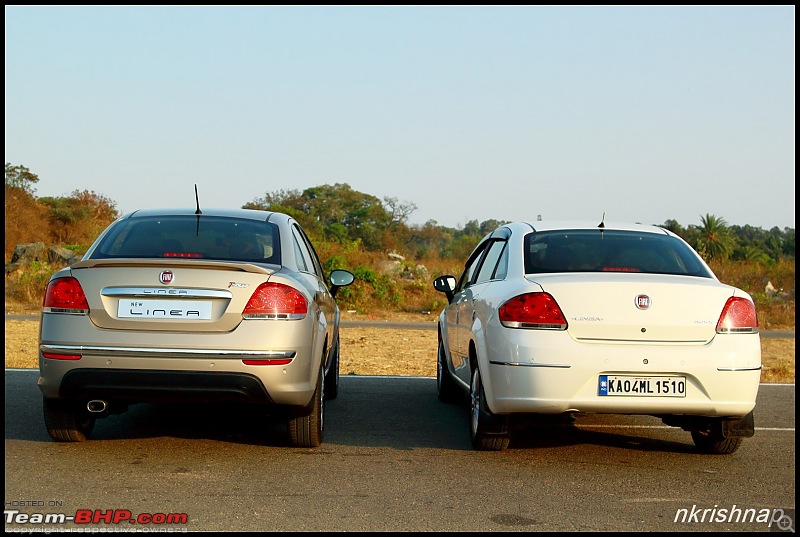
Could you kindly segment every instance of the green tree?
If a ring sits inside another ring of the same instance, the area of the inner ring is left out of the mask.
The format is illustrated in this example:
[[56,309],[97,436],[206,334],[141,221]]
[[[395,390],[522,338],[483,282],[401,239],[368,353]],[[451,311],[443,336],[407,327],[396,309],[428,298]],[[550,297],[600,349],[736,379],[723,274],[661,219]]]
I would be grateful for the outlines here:
[[247,204],[243,208],[258,209],[285,212],[296,218],[311,237],[344,243],[348,241],[361,241],[366,249],[371,251],[390,250],[398,244],[398,239],[408,235],[408,230],[405,222],[416,206],[410,203],[399,203],[397,199],[388,197],[382,202],[379,198],[354,190],[347,183],[337,183],[333,185],[322,185],[305,189],[301,192],[297,190],[272,192]]
[[765,252],[759,248],[751,245],[747,245],[738,249],[737,250],[734,257],[739,260],[749,261],[761,264],[765,264],[774,263],[774,260]]
[[701,218],[702,225],[699,229],[699,235],[697,239],[697,247],[698,251],[704,258],[722,260],[728,259],[736,246],[736,238],[733,236],[724,219],[714,215],[706,214],[706,216]]
[[5,221],[4,248],[6,261],[9,261],[17,245],[35,242],[43,242],[48,243],[50,239],[50,231],[49,222],[47,217],[48,211],[35,197],[32,185],[39,179],[23,166],[12,166],[6,163],[6,181],[4,189]]
[[664,224],[659,226],[670,231],[674,233],[679,236],[684,237],[685,231],[681,225],[677,221],[672,219],[667,219]]
[[450,248],[453,237],[454,230],[438,225],[438,222],[434,220],[428,220],[423,226],[410,226],[408,239],[406,244],[412,253],[415,259],[419,260],[427,258],[439,259],[445,257]]
[[14,166],[10,163],[6,163],[5,168],[5,186],[12,188],[18,188],[26,192],[32,196],[35,192],[33,185],[39,181],[39,179],[37,175],[30,172],[28,168],[22,165]]
[[74,190],[69,197],[43,197],[38,200],[49,209],[49,216],[52,222],[51,229],[56,241],[63,244],[75,244],[87,247],[118,215],[115,202],[106,197],[89,190]]
[[[785,228],[783,233],[781,242],[782,246],[782,252],[784,256],[789,257],[794,260],[795,256],[795,228]],[[778,228],[773,228],[776,230]],[[780,233],[780,230],[777,231]]]
[[489,233],[493,231],[508,221],[503,221],[492,219],[484,221],[480,224],[480,231],[479,233],[482,237]]
[[391,216],[391,221],[393,226],[406,225],[409,217],[417,208],[416,204],[409,202],[401,202],[396,198],[387,196],[383,198],[383,203],[387,210]]
[[465,225],[462,230],[462,235],[472,236],[479,237],[481,236],[481,230],[479,222],[476,220],[469,220]]
[[86,207],[89,211],[93,219],[101,221],[106,225],[118,217],[119,214],[116,208],[116,203],[109,198],[89,190],[74,190],[71,194],[71,198],[75,200],[79,206]]

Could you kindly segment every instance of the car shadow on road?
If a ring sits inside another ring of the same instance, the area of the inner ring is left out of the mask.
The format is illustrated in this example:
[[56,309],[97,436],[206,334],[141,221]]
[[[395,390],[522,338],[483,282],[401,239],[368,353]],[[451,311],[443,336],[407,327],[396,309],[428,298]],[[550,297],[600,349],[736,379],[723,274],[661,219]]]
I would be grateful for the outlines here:
[[[591,445],[640,451],[679,453],[696,453],[688,433],[675,428],[662,425],[628,426],[624,421],[631,421],[629,417],[606,416],[581,416],[575,419],[565,419],[560,416],[542,416],[525,420],[514,428],[509,449],[544,449],[586,445]],[[676,434],[686,435],[686,442],[672,440]],[[639,420],[650,420],[645,415]]]
[[[435,379],[426,377],[384,377],[344,376],[341,380],[338,398],[326,402],[326,426],[323,444],[408,450],[431,448],[471,452],[467,404],[446,404],[437,400]],[[266,414],[264,408],[232,404],[134,404],[126,413],[97,420],[91,439],[108,441],[155,438],[201,439],[255,446],[288,447],[285,421]],[[624,427],[632,418],[620,417],[614,422],[597,425],[597,418],[585,419],[581,416],[574,423],[556,418],[543,418],[515,427],[509,450],[535,450],[584,445],[596,445],[638,450],[683,453],[693,453],[691,442],[674,441],[675,435],[688,433],[659,425]],[[6,383],[6,440],[14,439],[37,442],[51,442],[44,425],[41,408],[41,395],[34,383],[25,381],[22,385]]]
[[[469,438],[469,412],[466,398],[461,404],[443,403],[437,399],[435,379],[394,379],[389,385],[379,380],[361,377],[348,383],[346,392],[331,407],[332,432],[329,436],[329,441],[351,445],[405,449],[432,447],[457,450],[473,450]],[[586,444],[656,452],[694,453],[690,439],[687,443],[672,440],[676,434],[689,434],[664,425],[657,418],[620,416],[584,417],[573,419],[563,416],[540,416],[535,418],[517,419],[513,422],[510,449],[531,450],[582,445]],[[646,425],[631,425],[632,421],[642,422]],[[592,429],[592,422],[602,429]]]

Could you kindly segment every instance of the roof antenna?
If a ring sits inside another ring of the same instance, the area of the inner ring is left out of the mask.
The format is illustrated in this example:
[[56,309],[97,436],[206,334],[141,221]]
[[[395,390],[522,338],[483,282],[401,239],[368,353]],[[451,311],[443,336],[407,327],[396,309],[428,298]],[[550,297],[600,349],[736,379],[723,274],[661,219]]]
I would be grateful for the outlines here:
[[200,209],[199,202],[199,198],[198,193],[197,186],[195,183],[196,209],[196,213],[195,211],[197,221],[196,222],[196,236],[200,237],[199,236],[199,232],[200,216],[202,213]]
[[601,229],[603,229],[605,227],[604,220],[605,216],[605,212],[603,212],[603,216],[602,216],[600,224],[597,226]]

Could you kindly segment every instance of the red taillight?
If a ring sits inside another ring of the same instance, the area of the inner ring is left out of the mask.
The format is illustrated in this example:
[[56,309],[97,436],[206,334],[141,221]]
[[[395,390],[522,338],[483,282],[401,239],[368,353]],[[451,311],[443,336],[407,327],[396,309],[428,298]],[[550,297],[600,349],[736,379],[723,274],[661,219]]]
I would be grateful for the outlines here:
[[243,312],[244,317],[259,317],[278,318],[299,319],[304,318],[308,311],[308,305],[304,296],[294,288],[284,284],[268,282],[260,285],[255,291],[249,300]]
[[47,286],[43,302],[43,308],[48,308],[51,312],[53,309],[60,310],[64,310],[88,312],[89,308],[87,300],[79,281],[73,277],[55,278],[49,282]]
[[246,359],[241,361],[246,365],[260,366],[265,365],[267,366],[272,365],[286,365],[292,362],[292,358],[288,358],[284,359]]
[[567,326],[566,320],[560,308],[554,298],[549,293],[537,292],[517,296],[504,303],[499,310],[499,319],[504,326],[514,328],[535,328],[564,330]]
[[83,357],[80,355],[75,355],[59,354],[43,352],[42,355],[44,358],[60,360],[79,360]]
[[757,331],[758,325],[756,311],[753,302],[745,298],[739,297],[732,297],[727,300],[719,319],[716,328],[717,333],[752,333]]

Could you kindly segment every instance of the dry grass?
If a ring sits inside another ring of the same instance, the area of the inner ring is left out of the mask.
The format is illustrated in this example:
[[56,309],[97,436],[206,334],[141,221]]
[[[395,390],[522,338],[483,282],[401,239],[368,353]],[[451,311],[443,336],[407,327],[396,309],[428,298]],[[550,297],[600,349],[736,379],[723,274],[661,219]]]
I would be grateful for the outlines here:
[[766,383],[795,383],[795,339],[762,339],[762,365],[761,382]]
[[345,375],[425,376],[430,377],[436,376],[437,338],[435,330],[399,330],[380,328],[347,328],[341,328],[340,367],[340,374]]
[[[436,360],[437,338],[435,330],[418,330],[375,328],[341,327],[341,339],[340,370],[342,375],[436,376]],[[6,320],[5,368],[37,368],[38,321]],[[762,338],[762,360],[763,366],[761,380],[766,383],[795,383],[795,339],[770,339]],[[409,315],[393,319],[404,322],[424,320],[418,315]],[[360,320],[386,321],[386,316],[379,315]],[[435,322],[427,317],[425,322]]]

